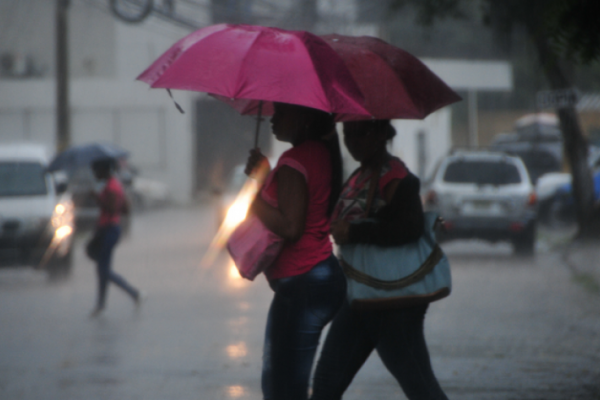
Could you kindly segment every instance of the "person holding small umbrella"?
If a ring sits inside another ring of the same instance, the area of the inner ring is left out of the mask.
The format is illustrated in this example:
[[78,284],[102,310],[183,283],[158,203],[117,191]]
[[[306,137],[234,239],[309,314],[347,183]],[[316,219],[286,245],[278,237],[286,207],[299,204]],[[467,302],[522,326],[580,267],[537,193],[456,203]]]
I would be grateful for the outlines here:
[[[329,228],[330,216],[341,188],[342,170],[340,150],[332,114],[311,108],[283,103],[274,103],[275,112],[271,120],[272,130],[278,140],[291,143],[293,148],[283,153],[274,169],[266,179],[261,195],[257,196],[250,209],[267,228],[285,240],[284,247],[275,262],[264,272],[274,293],[268,316],[263,354],[262,388],[265,400],[307,400],[310,374],[322,330],[331,320],[341,305],[345,292],[345,279],[337,259],[332,253],[332,244],[329,238]],[[257,150],[252,150],[247,164],[246,173],[255,176],[260,166],[268,165],[266,158]],[[272,206],[262,197],[269,197],[276,200],[277,207]]]
[[[91,167],[97,180],[106,182],[104,188],[99,195],[92,191],[100,209],[100,214],[94,235],[97,245],[97,253],[92,255],[97,264],[98,294],[96,305],[90,316],[95,318],[105,309],[108,285],[111,281],[125,291],[138,306],[141,299],[140,291],[127,282],[124,278],[114,272],[111,265],[113,251],[121,236],[121,215],[129,213],[129,204],[121,184],[112,172],[114,160],[110,158],[102,158],[93,162]],[[88,247],[88,255],[90,251]]]

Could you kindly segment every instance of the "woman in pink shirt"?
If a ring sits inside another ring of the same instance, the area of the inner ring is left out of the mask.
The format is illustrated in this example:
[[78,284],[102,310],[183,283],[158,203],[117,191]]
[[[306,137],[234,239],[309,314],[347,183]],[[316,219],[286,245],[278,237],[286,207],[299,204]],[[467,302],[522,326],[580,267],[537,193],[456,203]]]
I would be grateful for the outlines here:
[[111,265],[112,253],[121,235],[121,214],[130,212],[128,202],[121,184],[117,178],[112,174],[112,168],[114,161],[110,159],[99,159],[92,164],[92,169],[97,180],[107,181],[103,190],[96,198],[100,209],[100,214],[96,228],[96,234],[101,235],[102,241],[99,254],[96,260],[97,264],[98,288],[98,297],[96,306],[92,313],[92,318],[98,315],[104,310],[107,295],[108,283],[112,282],[125,291],[138,306],[140,301],[140,292],[119,275],[112,271]]
[[[266,270],[265,274],[275,294],[268,315],[264,346],[262,384],[264,399],[269,400],[307,399],[310,373],[322,330],[331,320],[341,305],[345,294],[345,279],[337,259],[332,253],[332,245],[329,236],[330,217],[337,200],[342,181],[341,155],[333,115],[311,108],[276,102],[274,115],[271,120],[272,130],[278,140],[291,143],[293,148],[285,152],[267,178],[264,186],[252,205],[251,209],[268,229],[285,239],[285,244],[275,263]],[[257,150],[252,150],[246,169],[247,174],[255,177],[258,165],[268,166],[266,158]]]

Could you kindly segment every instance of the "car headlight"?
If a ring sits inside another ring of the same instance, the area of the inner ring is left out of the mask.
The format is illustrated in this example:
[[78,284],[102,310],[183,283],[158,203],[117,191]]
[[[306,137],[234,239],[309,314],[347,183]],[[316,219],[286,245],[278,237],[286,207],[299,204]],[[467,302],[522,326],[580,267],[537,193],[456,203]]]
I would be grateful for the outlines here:
[[54,234],[58,239],[62,239],[70,235],[73,231],[74,211],[73,202],[69,199],[65,199],[60,202],[55,206],[51,220],[51,225],[54,230]]

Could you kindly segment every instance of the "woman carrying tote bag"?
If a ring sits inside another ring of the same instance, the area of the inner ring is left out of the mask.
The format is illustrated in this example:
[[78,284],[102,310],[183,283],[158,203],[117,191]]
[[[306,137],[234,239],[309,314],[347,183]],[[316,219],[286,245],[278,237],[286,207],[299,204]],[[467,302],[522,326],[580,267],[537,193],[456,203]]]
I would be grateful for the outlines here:
[[[350,153],[361,165],[344,186],[332,218],[331,233],[337,244],[366,244],[382,246],[398,246],[417,241],[424,232],[424,216],[419,194],[420,182],[405,166],[401,160],[388,154],[386,144],[396,133],[389,120],[344,122],[344,141]],[[386,306],[379,309],[362,309],[353,307],[346,300],[332,323],[315,372],[312,400],[340,400],[356,374],[375,348],[384,364],[397,380],[408,399],[447,399],[433,373],[423,331],[424,317],[429,304],[413,305],[400,308]],[[369,194],[370,182],[375,182],[374,193]]]
[[[262,388],[264,400],[307,400],[310,374],[322,329],[330,322],[342,303],[345,292],[345,278],[332,249],[329,233],[330,217],[337,200],[342,182],[341,156],[333,116],[320,110],[289,104],[275,103],[275,112],[271,120],[272,130],[278,140],[291,143],[293,147],[282,154],[249,211],[260,220],[268,230],[285,240],[277,259],[264,272],[274,295],[268,314],[263,354]],[[268,161],[258,150],[252,150],[245,172],[254,177]]]

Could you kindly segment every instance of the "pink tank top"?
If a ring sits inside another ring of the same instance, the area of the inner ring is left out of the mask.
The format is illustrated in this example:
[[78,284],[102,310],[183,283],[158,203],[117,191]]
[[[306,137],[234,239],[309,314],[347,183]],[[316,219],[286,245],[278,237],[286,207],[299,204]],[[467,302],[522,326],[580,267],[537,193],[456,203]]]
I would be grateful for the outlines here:
[[[286,243],[275,263],[265,272],[267,279],[271,280],[303,274],[311,270],[315,265],[329,257],[332,252],[332,246],[329,236],[330,219],[327,215],[331,185],[331,167],[329,150],[321,141],[308,141],[283,153],[276,166],[271,173],[273,177],[279,167],[284,165],[299,171],[305,178],[307,183],[309,199],[304,232],[300,240],[294,243]],[[266,184],[261,194],[267,202],[276,202],[277,196],[277,180],[272,178],[267,180]]]
[[117,212],[111,212],[101,207],[101,213],[98,222],[98,226],[102,227],[110,225],[116,225],[120,224],[121,212],[124,206],[125,196],[121,183],[112,175],[107,181],[105,188],[100,194],[100,203],[102,204],[106,203],[110,192],[116,197],[116,203]]

